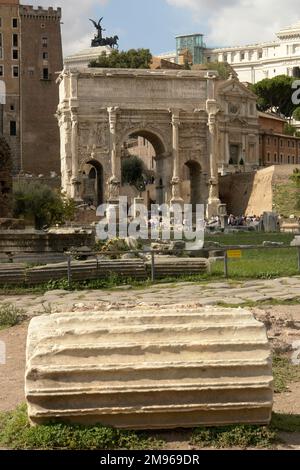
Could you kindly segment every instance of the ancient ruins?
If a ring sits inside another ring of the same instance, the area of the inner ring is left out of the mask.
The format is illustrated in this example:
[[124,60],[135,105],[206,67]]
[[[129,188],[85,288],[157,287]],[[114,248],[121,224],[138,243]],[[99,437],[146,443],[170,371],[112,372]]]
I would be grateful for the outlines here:
[[259,166],[259,142],[258,119],[256,108],[256,96],[231,75],[230,80],[220,80],[214,72],[200,71],[103,69],[97,68],[71,68],[63,71],[59,77],[60,89],[60,102],[57,113],[60,128],[62,185],[64,191],[78,201],[85,201],[86,179],[91,178],[93,182],[97,205],[108,201],[114,204],[124,192],[121,174],[122,149],[128,139],[142,137],[151,143],[155,151],[155,180],[144,196],[154,203],[179,203],[206,204],[208,217],[218,214],[219,198],[219,174],[225,169],[235,172],[242,166],[245,171],[252,171]]
[[163,429],[243,423],[266,424],[270,422],[273,402],[273,386],[271,353],[264,325],[256,320],[250,311],[207,307],[173,307],[138,308],[117,311],[62,313],[34,318],[30,323],[27,347],[26,392],[30,420],[34,424],[41,424],[51,421],[58,421],[88,424],[99,423],[120,428],[133,429]]

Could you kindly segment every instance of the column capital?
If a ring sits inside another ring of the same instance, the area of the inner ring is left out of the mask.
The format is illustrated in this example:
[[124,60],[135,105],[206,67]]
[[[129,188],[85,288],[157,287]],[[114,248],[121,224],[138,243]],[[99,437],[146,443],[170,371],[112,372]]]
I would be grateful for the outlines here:
[[116,107],[108,107],[107,110],[109,114],[110,117],[117,117],[118,111],[119,113],[120,108],[115,106]]
[[73,128],[77,126],[79,121],[78,116],[77,114],[72,114],[71,117],[72,126]]
[[172,125],[175,126],[179,126],[180,124],[180,110],[178,109],[169,109],[169,113],[171,113],[172,117]]

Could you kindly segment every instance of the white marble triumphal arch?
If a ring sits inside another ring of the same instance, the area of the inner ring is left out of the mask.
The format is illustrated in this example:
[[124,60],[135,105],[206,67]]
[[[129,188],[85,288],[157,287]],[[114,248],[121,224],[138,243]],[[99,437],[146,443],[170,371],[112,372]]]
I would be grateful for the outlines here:
[[[67,195],[77,200],[82,200],[88,172],[93,184],[97,187],[98,202],[116,202],[123,191],[121,169],[122,147],[127,138],[142,137],[148,140],[154,148],[157,174],[155,202],[202,203],[207,205],[209,215],[217,215],[219,203],[219,172],[226,167],[233,167],[230,152],[231,138],[235,147],[235,152],[240,152],[235,168],[243,161],[244,168],[254,168],[258,163],[258,125],[255,103],[257,98],[234,78],[224,81],[219,79],[216,73],[204,71],[106,69],[88,68],[64,70],[60,76],[60,101],[57,112],[60,128],[62,186]],[[185,174],[189,175],[189,188],[185,184]]]

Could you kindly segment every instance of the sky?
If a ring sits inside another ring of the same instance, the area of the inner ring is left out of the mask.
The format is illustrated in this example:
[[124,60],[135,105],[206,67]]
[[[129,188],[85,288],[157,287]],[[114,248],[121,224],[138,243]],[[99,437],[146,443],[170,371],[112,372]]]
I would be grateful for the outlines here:
[[20,2],[37,6],[61,6],[63,10],[62,27],[64,54],[67,55],[89,47],[95,31],[93,25],[87,20],[91,18],[97,20],[103,16],[103,24],[106,29],[106,36],[118,35],[120,39],[119,43],[120,49],[125,50],[132,48],[149,48],[153,54],[175,50],[175,36],[181,34],[204,33],[207,46],[216,47],[240,45],[265,41],[275,40],[275,34],[283,27],[296,23],[300,21],[299,0],[286,0],[282,2],[271,0],[30,0]]

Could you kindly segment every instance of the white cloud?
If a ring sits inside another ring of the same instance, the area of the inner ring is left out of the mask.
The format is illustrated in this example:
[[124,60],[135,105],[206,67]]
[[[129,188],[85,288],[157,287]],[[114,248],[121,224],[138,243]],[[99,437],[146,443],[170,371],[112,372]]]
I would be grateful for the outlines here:
[[64,55],[67,55],[73,52],[89,47],[92,38],[94,33],[92,24],[88,21],[89,17],[93,18],[93,10],[96,8],[100,9],[102,5],[106,4],[111,0],[31,0],[28,2],[23,2],[37,6],[49,7],[50,6],[62,8],[62,30],[64,51]]
[[208,33],[206,39],[207,45],[217,45],[222,46],[243,44],[275,39],[274,34],[279,31],[282,27],[295,23],[300,20],[299,8],[299,4],[298,0],[286,0],[283,2],[276,2],[272,0],[165,0],[171,5],[181,8],[190,9],[194,16],[195,24],[202,24],[206,21]]

